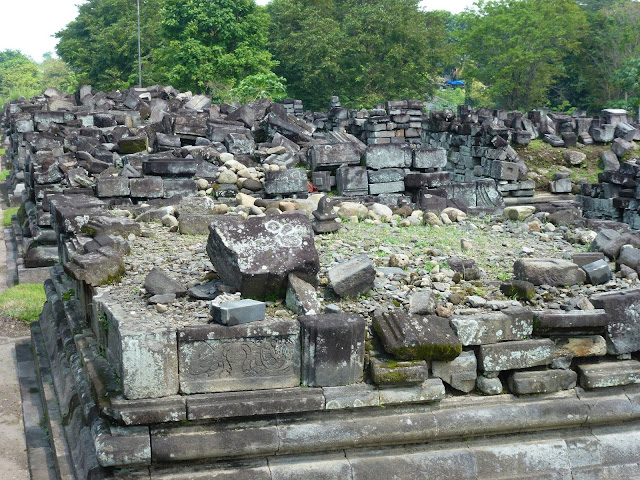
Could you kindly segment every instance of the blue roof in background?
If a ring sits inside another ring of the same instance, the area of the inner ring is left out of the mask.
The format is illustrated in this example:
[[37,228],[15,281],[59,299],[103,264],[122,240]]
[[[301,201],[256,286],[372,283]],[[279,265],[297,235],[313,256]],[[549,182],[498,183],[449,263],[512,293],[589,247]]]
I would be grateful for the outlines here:
[[449,80],[445,82],[445,84],[453,86],[464,86],[465,84],[466,83],[462,80]]

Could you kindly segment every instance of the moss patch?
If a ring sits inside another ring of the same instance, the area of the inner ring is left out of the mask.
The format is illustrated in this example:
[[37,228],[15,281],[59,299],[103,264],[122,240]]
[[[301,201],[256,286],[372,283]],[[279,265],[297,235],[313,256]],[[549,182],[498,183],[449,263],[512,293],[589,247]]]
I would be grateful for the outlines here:
[[0,294],[0,312],[5,315],[27,323],[37,320],[40,313],[46,300],[43,284],[21,284],[12,287]]
[[11,218],[12,216],[17,214],[18,212],[19,207],[10,207],[12,208],[8,208],[3,211],[3,227],[11,227],[12,225]]

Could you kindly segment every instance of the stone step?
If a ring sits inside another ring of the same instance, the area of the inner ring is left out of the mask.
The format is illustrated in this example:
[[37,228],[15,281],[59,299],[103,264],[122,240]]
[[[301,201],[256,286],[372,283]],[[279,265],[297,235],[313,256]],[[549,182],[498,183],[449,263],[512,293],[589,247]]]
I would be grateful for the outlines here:
[[640,362],[633,360],[613,362],[606,362],[594,364],[587,364],[579,365],[578,368],[580,375],[580,384],[583,388],[588,389],[618,386],[640,383]]

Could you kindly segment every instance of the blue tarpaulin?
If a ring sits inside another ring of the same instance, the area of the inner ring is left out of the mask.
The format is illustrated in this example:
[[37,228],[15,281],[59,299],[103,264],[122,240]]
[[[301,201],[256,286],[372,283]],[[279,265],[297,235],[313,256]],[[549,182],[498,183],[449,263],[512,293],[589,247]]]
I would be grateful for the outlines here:
[[465,84],[466,83],[462,80],[449,80],[445,82],[446,85],[453,86],[464,86]]

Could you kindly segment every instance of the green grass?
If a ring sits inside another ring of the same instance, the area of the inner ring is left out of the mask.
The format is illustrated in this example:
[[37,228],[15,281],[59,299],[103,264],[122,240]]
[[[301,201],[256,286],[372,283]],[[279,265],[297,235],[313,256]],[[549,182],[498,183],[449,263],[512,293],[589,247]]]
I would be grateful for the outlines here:
[[43,284],[21,284],[12,287],[0,294],[0,312],[1,314],[24,322],[28,324],[38,319],[38,317],[46,300]]
[[2,182],[6,181],[6,180],[10,173],[10,170],[2,170],[4,171],[0,171],[0,181]]
[[9,207],[11,208],[6,208],[3,212],[3,227],[11,227],[12,223],[11,222],[11,216],[17,214],[19,207]]

